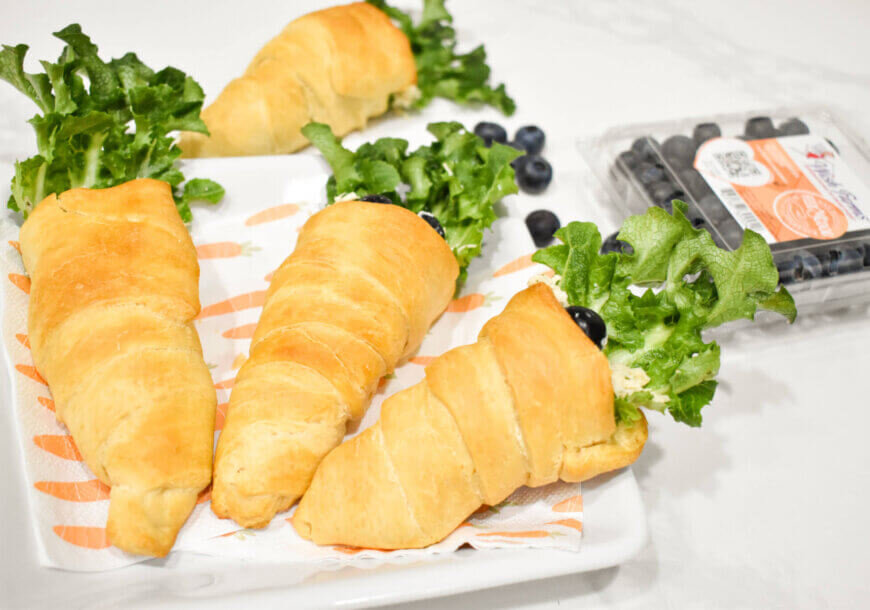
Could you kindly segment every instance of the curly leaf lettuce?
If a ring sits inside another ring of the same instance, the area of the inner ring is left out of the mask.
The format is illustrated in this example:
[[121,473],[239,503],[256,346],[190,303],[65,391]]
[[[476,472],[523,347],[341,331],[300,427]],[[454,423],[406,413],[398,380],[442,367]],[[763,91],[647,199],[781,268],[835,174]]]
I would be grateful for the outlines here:
[[56,63],[42,61],[43,73],[29,74],[23,69],[27,45],[4,46],[0,52],[0,76],[30,98],[42,112],[29,120],[36,133],[38,155],[16,163],[8,207],[26,217],[45,196],[78,187],[107,188],[136,178],[145,177],[167,181],[172,187],[177,209],[185,223],[191,220],[190,203],[195,199],[215,203],[223,196],[223,188],[211,180],[195,179],[182,186],[185,177],[175,164],[180,152],[169,132],[180,130],[208,133],[199,115],[204,98],[203,89],[190,77],[171,66],[156,73],[131,53],[105,63],[98,55],[98,49],[75,23],[53,34],[67,44]]
[[480,138],[455,122],[429,123],[428,128],[435,141],[412,152],[407,151],[408,141],[394,138],[384,138],[362,145],[355,151],[346,150],[328,126],[320,123],[309,123],[301,131],[323,155],[334,173],[327,181],[327,194],[330,204],[341,196],[360,197],[371,194],[385,195],[395,203],[418,213],[424,210],[434,215],[442,225],[461,270],[460,281],[465,277],[467,265],[480,254],[484,231],[496,218],[494,204],[505,196],[517,192],[514,171],[510,163],[521,154],[514,148],[496,143],[488,148]]
[[592,223],[571,222],[555,234],[563,243],[538,251],[532,259],[553,268],[559,276],[559,286],[567,293],[569,303],[597,310],[607,326],[608,340],[604,350],[613,367],[642,372],[644,386],[616,398],[616,419],[630,423],[638,420],[641,406],[667,412],[676,420],[695,427],[702,423],[701,409],[713,399],[720,362],[720,348],[715,342],[705,343],[701,331],[741,318],[753,319],[759,309],[775,311],[793,322],[797,312],[791,295],[781,286],[770,250],[763,237],[747,229],[740,247],[731,252],[718,248],[707,231],[694,228],[685,215],[686,204],[675,200],[673,216],[659,208],[651,208],[644,214],[627,218],[617,237],[631,246],[631,253],[600,254],[601,235]]
[[444,0],[424,0],[422,15],[419,23],[415,24],[409,15],[381,0],[366,0],[394,20],[409,39],[417,68],[417,85],[420,95],[411,106],[418,108],[425,107],[437,96],[465,104],[478,103],[493,106],[509,117],[516,109],[515,101],[507,94],[503,83],[494,88],[489,85],[490,69],[486,62],[486,51],[482,45],[467,53],[461,54],[456,52],[456,34],[452,24],[453,18],[446,9]]

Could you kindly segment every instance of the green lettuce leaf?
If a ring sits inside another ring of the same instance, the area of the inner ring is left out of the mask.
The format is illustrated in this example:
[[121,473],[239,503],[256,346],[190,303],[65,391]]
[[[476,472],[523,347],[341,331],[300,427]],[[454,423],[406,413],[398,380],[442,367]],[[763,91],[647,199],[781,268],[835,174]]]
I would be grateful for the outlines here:
[[672,215],[659,208],[651,208],[644,214],[627,218],[617,237],[631,246],[630,251],[600,255],[601,235],[592,223],[572,222],[555,233],[562,243],[537,251],[532,260],[553,268],[559,276],[559,286],[567,293],[570,304],[591,308],[599,313],[607,326],[608,339],[604,351],[611,363],[642,370],[650,378],[642,390],[615,399],[616,420],[631,423],[639,419],[639,407],[666,411],[676,420],[695,427],[702,423],[701,409],[713,399],[720,362],[720,347],[714,342],[704,342],[702,331],[740,318],[753,319],[759,308],[779,313],[792,322],[797,314],[793,299],[786,289],[778,285],[778,274],[768,245],[761,236],[747,229],[740,247],[731,252],[718,248],[706,231],[694,228],[686,217],[686,203],[674,201]]
[[327,182],[327,196],[330,204],[339,197],[352,194],[357,197],[373,194],[385,195],[395,203],[416,212],[427,211],[439,220],[461,269],[460,282],[464,279],[468,264],[480,254],[484,232],[496,218],[494,204],[505,196],[517,192],[514,173],[510,163],[521,154],[514,148],[496,143],[488,149],[481,139],[456,122],[431,123],[427,129],[436,138],[432,143],[409,153],[407,141],[394,138],[384,138],[360,146],[355,152],[344,148],[328,126],[320,123],[309,123],[301,131],[320,151],[334,172]]
[[78,187],[106,188],[140,177],[164,180],[172,186],[176,205],[185,222],[191,221],[190,202],[197,200],[215,203],[223,196],[223,189],[210,180],[191,180],[182,188],[184,176],[175,163],[181,153],[169,133],[180,130],[208,133],[199,115],[204,98],[203,90],[191,77],[170,66],[156,73],[131,53],[105,63],[99,56],[97,48],[76,23],[54,34],[67,44],[56,63],[41,61],[45,73],[29,74],[24,71],[24,60],[28,49],[26,45],[4,46],[0,52],[0,76],[34,101],[41,113],[29,120],[36,134],[38,154],[16,164],[8,207],[26,217],[45,196]]
[[436,97],[443,97],[462,104],[479,103],[493,106],[509,117],[515,110],[515,101],[507,94],[503,83],[494,88],[489,84],[490,69],[486,62],[486,51],[482,45],[467,53],[457,53],[456,32],[452,26],[453,19],[445,6],[445,0],[424,0],[421,21],[415,25],[412,18],[402,11],[389,5],[383,0],[366,0],[394,20],[409,39],[417,68],[417,85],[421,95],[414,103],[414,107],[421,108],[429,104]]

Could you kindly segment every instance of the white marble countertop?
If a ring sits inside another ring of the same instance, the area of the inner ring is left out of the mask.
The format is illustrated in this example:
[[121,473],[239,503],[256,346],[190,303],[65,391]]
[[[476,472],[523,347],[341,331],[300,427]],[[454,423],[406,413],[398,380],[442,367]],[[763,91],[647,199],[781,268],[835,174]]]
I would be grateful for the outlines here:
[[[868,383],[870,332],[866,311],[831,318],[806,318],[787,331],[755,331],[723,345],[722,386],[699,431],[653,417],[649,443],[634,469],[644,496],[650,532],[649,545],[636,557],[620,567],[411,604],[421,610],[461,607],[569,608],[858,608],[870,595],[870,531],[868,482],[870,411]],[[870,42],[870,2],[799,0],[707,2],[676,0],[653,2],[540,2],[517,0],[494,2],[452,0],[451,4],[463,41],[485,41],[496,79],[506,81],[519,106],[508,126],[537,123],[548,133],[548,153],[557,175],[581,164],[575,141],[619,124],[816,102],[836,109],[866,140],[870,133]],[[326,3],[302,1],[237,2],[165,1],[142,3],[3,0],[0,42],[31,44],[34,57],[54,57],[59,48],[49,33],[79,20],[107,56],[116,56],[134,48],[150,66],[175,65],[193,74],[212,97],[231,75],[239,73],[258,47],[289,19]],[[24,121],[34,113],[27,99],[0,83],[0,163],[31,154],[34,140]],[[581,201],[584,217],[609,223],[595,201]],[[547,196],[583,197],[582,189],[561,187]],[[385,121],[366,134],[366,139],[390,132]],[[427,111],[438,119],[450,106],[437,105]],[[499,119],[494,111],[482,110],[478,117]]]

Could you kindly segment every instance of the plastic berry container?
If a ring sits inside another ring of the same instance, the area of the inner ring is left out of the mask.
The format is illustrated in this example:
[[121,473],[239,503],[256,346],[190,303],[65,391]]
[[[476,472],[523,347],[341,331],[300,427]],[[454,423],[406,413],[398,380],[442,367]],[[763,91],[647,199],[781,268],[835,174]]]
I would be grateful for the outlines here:
[[740,245],[744,228],[759,232],[769,243],[783,284],[793,293],[800,313],[826,311],[870,302],[870,156],[866,142],[826,108],[789,108],[615,127],[595,139],[580,141],[580,150],[613,206],[622,214],[640,213],[652,205],[670,210],[673,198],[687,202],[689,217],[695,226],[708,230],[719,246],[732,251]]

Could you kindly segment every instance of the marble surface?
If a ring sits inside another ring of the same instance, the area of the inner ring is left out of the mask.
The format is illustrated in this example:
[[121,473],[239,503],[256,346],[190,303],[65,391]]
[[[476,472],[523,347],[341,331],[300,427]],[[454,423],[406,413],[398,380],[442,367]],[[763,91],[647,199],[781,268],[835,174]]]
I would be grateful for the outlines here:
[[[647,508],[650,542],[638,556],[620,567],[411,604],[416,610],[464,607],[553,608],[857,608],[870,594],[867,466],[870,456],[865,430],[870,426],[868,382],[870,331],[866,310],[834,316],[805,318],[793,327],[753,330],[723,343],[722,386],[699,431],[652,417],[650,441],[634,468]],[[611,223],[582,180],[573,178],[581,164],[575,141],[620,124],[815,102],[836,109],[866,139],[870,134],[870,36],[870,3],[863,1],[757,1],[561,2],[452,0],[451,4],[463,42],[485,41],[496,78],[507,82],[520,107],[510,126],[534,122],[546,129],[557,188],[525,206],[543,206],[549,197],[576,197],[579,217]],[[0,42],[32,44],[35,57],[54,57],[60,48],[48,34],[72,21],[80,21],[108,56],[135,49],[149,65],[175,65],[194,74],[212,96],[230,76],[241,71],[256,49],[286,20],[325,3],[276,1],[240,3],[204,1],[134,3],[1,0]],[[0,85],[0,163],[32,153],[33,140],[24,121],[34,112],[30,104],[6,85]],[[452,116],[452,106],[438,103],[425,111],[435,120]],[[492,110],[461,114],[466,122],[499,116]],[[390,133],[389,119],[367,131],[366,139]]]

